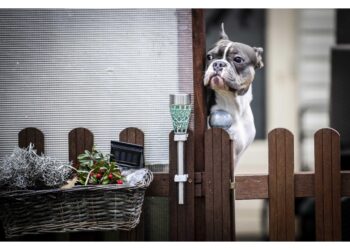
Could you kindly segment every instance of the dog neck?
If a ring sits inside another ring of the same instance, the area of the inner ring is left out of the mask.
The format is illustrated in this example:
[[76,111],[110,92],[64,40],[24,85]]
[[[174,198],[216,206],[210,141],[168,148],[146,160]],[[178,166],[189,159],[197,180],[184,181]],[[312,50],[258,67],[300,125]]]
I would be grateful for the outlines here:
[[250,107],[250,104],[253,98],[252,91],[252,86],[250,86],[247,92],[243,95],[239,95],[235,92],[228,91],[222,90],[216,90],[215,93],[215,102],[216,100],[215,110],[223,109],[230,113],[232,117],[243,116]]

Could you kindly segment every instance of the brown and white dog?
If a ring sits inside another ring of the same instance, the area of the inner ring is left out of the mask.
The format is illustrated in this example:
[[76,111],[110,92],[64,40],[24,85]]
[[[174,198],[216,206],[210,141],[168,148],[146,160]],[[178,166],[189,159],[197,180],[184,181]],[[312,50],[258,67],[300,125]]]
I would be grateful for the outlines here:
[[237,163],[242,154],[253,141],[256,133],[253,114],[250,105],[252,98],[252,84],[255,74],[255,69],[259,69],[263,67],[262,56],[263,49],[249,46],[245,44],[231,41],[225,33],[223,23],[219,41],[207,52],[207,67],[204,78],[204,85],[209,88],[209,106],[208,110],[210,110],[209,121],[209,126],[223,128],[229,133],[230,137],[235,142],[235,163]]

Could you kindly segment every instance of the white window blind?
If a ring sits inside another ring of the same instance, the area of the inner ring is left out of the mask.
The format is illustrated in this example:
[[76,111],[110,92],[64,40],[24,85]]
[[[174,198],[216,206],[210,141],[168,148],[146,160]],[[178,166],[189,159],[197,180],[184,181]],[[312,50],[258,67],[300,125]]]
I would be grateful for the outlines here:
[[138,127],[145,132],[145,152],[146,164],[168,164],[168,135],[172,128],[168,107],[170,93],[192,93],[192,45],[191,10],[159,9],[59,10],[41,10],[1,9],[0,14],[0,157],[10,153],[17,144],[18,132],[25,127],[36,127],[45,134],[45,154],[64,160],[68,160],[68,134],[71,129],[84,126],[93,132],[96,146],[107,154],[110,150],[110,140],[115,140],[120,131],[127,127]]

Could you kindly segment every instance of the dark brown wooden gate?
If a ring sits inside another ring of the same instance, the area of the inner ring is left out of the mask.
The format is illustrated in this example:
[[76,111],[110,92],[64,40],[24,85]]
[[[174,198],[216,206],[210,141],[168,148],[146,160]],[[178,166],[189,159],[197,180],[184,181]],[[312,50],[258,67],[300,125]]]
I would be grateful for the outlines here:
[[[205,132],[204,155],[205,172],[194,172],[195,180],[195,196],[205,198],[205,215],[202,219],[206,223],[205,240],[213,241],[235,240],[234,200],[266,199],[269,201],[269,239],[273,241],[290,241],[295,240],[295,199],[303,197],[315,197],[316,201],[315,211],[316,229],[316,240],[341,240],[341,197],[350,196],[350,171],[340,171],[340,137],[338,132],[329,128],[321,129],[315,133],[315,172],[308,172],[294,173],[294,147],[293,134],[286,129],[280,128],[271,131],[268,136],[269,168],[269,173],[265,175],[239,175],[233,178],[234,172],[232,148],[234,143],[229,138],[226,132],[220,129],[210,129]],[[187,240],[175,233],[171,235],[171,240]],[[184,210],[193,204],[178,205],[174,204]],[[177,199],[177,193],[169,193],[171,199]],[[176,152],[171,150],[171,157],[175,157]],[[172,182],[171,174],[168,182]],[[235,188],[235,195],[231,189]]]

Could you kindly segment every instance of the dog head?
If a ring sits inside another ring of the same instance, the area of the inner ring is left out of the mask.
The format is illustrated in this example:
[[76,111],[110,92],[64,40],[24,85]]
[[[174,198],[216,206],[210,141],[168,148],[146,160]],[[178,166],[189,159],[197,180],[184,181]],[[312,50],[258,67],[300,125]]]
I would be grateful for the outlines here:
[[207,56],[207,67],[204,78],[204,85],[209,87],[215,91],[225,90],[226,91],[231,91],[240,95],[245,95],[254,79],[255,73],[255,69],[259,69],[263,67],[262,56],[263,49],[249,46],[241,43],[230,41],[224,30],[224,26],[222,23],[220,38],[213,48],[208,51]]

